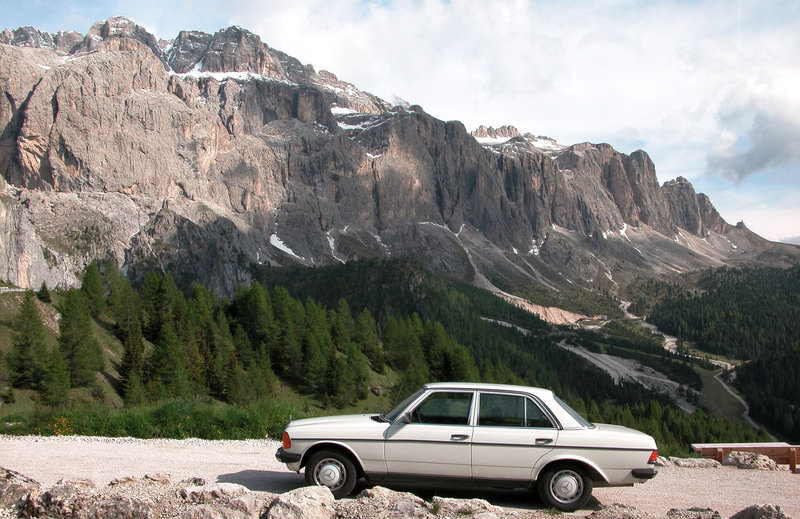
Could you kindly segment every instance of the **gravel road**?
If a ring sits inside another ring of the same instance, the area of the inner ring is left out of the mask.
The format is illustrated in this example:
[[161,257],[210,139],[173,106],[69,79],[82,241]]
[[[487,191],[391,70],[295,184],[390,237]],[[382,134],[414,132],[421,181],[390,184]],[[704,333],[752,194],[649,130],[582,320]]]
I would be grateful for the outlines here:
[[[146,440],[126,438],[5,436],[0,435],[0,466],[19,472],[36,480],[48,488],[62,478],[82,478],[92,480],[98,485],[106,485],[113,479],[128,476],[141,477],[147,474],[168,473],[174,481],[197,476],[209,482],[228,482],[241,484],[253,491],[280,493],[305,485],[302,476],[289,471],[273,457],[279,445],[275,440],[211,441],[194,439],[180,440]],[[705,507],[717,510],[724,519],[751,505],[768,503],[778,505],[791,517],[800,519],[800,475],[787,472],[749,471],[727,467],[711,469],[663,467],[654,480],[632,488],[596,488],[590,507],[577,513],[586,516],[598,503],[606,505],[620,503],[663,518],[671,508]],[[436,495],[461,498],[481,497],[498,506],[524,509],[537,508],[543,506],[526,491],[456,490],[425,488],[416,492],[426,499]]]

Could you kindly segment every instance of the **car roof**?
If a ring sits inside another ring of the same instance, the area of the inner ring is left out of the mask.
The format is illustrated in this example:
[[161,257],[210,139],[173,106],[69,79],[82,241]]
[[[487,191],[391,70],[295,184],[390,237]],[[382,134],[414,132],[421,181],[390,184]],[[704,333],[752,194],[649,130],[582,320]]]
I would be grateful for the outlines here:
[[552,391],[546,389],[534,387],[514,385],[485,383],[459,382],[435,382],[425,384],[424,387],[430,389],[443,389],[466,390],[493,391],[504,391],[523,392],[539,396],[552,396]]

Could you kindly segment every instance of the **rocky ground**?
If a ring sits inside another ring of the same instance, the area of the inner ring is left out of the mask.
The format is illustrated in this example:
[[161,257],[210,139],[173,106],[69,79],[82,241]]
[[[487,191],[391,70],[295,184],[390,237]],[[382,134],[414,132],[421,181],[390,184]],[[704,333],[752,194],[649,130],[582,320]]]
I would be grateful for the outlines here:
[[[530,491],[455,490],[449,489],[360,487],[357,497],[335,501],[327,489],[304,487],[302,476],[289,472],[273,458],[278,443],[271,440],[228,441],[180,440],[146,440],[74,437],[0,437],[0,492],[0,518],[14,517],[147,518],[179,517],[184,518],[392,518],[545,518],[552,515]],[[565,515],[595,519],[667,517],[671,519],[695,518],[800,517],[800,476],[745,455],[732,457],[726,467],[712,461],[660,460],[666,464],[654,480],[631,488],[595,488],[594,497],[583,511]],[[736,466],[758,466],[763,470],[744,470]]]

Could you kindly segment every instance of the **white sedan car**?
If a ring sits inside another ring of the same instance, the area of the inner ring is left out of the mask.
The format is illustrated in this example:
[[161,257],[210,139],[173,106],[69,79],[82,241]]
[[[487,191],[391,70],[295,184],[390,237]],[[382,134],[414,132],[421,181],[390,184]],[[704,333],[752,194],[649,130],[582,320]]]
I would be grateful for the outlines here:
[[378,415],[347,415],[294,420],[286,428],[276,457],[297,473],[305,466],[305,480],[311,485],[327,485],[337,498],[351,493],[359,477],[374,482],[393,481],[418,483],[432,481],[478,486],[509,487],[536,487],[545,505],[572,512],[586,504],[594,486],[629,486],[655,477],[656,441],[645,433],[619,426],[590,423],[548,390],[530,387],[471,383],[432,383],[424,386],[393,409]]

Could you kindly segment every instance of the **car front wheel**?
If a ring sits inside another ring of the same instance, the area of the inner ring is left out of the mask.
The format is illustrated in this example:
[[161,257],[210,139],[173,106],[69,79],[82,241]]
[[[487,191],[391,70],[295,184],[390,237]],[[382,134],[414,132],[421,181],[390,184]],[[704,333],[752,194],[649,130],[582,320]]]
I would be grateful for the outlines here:
[[546,505],[566,512],[572,512],[584,506],[591,496],[593,487],[591,479],[586,476],[585,471],[577,467],[567,466],[562,466],[546,470],[540,477],[537,482],[538,493]]
[[308,484],[328,487],[337,499],[349,495],[354,489],[356,482],[356,470],[355,466],[348,456],[334,451],[321,451],[314,454],[310,459],[305,470],[305,479]]

